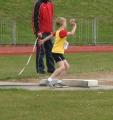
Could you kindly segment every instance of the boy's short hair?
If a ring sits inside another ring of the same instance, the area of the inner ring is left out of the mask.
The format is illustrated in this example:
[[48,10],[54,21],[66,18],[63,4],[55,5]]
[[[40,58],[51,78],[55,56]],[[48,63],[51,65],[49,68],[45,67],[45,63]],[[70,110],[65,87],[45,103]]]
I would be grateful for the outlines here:
[[61,26],[63,25],[63,21],[66,20],[64,17],[60,17],[56,18],[56,25]]

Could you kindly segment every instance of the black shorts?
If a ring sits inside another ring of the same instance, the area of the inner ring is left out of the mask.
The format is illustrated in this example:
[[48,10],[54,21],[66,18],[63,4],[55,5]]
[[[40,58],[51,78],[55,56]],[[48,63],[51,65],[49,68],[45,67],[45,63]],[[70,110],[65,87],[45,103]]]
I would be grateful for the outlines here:
[[52,55],[56,63],[60,61],[62,61],[66,58],[62,55],[64,54],[56,53],[52,53]]

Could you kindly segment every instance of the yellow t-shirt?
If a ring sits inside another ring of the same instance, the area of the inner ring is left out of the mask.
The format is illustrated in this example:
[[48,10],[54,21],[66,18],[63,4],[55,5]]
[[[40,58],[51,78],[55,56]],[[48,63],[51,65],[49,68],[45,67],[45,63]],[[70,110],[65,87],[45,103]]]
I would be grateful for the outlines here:
[[67,31],[63,28],[61,28],[57,30],[55,34],[55,41],[52,49],[52,53],[57,53],[64,54],[64,44],[66,40],[67,36]]

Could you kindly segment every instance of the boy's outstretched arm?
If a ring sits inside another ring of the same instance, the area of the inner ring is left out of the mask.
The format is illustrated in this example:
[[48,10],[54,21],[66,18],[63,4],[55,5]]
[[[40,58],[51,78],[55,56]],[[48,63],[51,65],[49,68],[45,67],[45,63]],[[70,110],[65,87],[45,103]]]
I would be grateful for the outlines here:
[[45,42],[53,37],[53,34],[51,34],[45,38],[38,41],[38,44],[41,45]]

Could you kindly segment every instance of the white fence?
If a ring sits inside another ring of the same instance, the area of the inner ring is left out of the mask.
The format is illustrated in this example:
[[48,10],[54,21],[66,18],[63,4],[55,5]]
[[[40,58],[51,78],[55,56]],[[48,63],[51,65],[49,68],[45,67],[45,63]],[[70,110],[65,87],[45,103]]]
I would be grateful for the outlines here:
[[[106,44],[113,44],[113,22],[112,18],[100,18],[96,17],[94,18],[77,18],[77,32],[76,36],[71,38],[72,39],[71,42],[72,44],[81,45],[89,45]],[[7,20],[0,19],[0,44],[33,44],[34,34],[33,36],[32,30],[32,26],[27,23],[24,21],[21,25],[19,21],[6,19]]]
[[0,20],[0,44],[16,44],[16,21],[12,20],[5,19],[7,20]]

